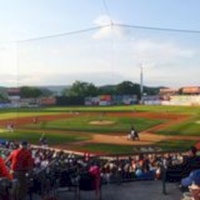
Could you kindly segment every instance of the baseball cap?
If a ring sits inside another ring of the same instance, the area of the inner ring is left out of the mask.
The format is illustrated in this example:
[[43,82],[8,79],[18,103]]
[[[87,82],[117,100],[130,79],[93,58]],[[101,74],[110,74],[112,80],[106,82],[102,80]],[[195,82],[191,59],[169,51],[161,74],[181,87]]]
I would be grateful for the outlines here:
[[193,181],[196,185],[200,185],[200,170],[195,170],[191,172],[188,177],[185,178],[181,180],[181,185],[185,187],[187,187],[191,185],[192,185]]

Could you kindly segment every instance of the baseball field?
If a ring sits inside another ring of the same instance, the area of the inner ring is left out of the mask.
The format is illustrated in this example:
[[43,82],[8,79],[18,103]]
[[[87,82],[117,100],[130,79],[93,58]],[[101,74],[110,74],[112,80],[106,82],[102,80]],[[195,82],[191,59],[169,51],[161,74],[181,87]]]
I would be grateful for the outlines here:
[[[49,146],[62,149],[83,152],[89,152],[99,154],[114,154],[153,151],[180,150],[185,150],[192,145],[196,145],[199,149],[200,135],[200,107],[172,106],[153,106],[134,105],[130,106],[95,107],[60,107],[19,109],[6,109],[0,110],[0,139],[7,139],[15,141],[26,140],[31,143],[37,145],[42,134],[45,134]],[[130,132],[132,125],[139,133],[140,141],[127,140],[127,136]],[[7,128],[9,124],[13,124],[13,131]]]

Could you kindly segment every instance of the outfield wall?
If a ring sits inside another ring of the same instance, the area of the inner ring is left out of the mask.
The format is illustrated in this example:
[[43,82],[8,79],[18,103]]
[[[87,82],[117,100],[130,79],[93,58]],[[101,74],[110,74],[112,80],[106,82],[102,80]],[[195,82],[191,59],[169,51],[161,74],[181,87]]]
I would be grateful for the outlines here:
[[97,106],[97,105],[101,106],[118,105],[129,105],[136,104],[138,100],[137,96],[135,95],[100,95],[102,96],[92,97],[87,97],[85,98],[85,102],[84,104],[88,106],[93,106],[93,105]]

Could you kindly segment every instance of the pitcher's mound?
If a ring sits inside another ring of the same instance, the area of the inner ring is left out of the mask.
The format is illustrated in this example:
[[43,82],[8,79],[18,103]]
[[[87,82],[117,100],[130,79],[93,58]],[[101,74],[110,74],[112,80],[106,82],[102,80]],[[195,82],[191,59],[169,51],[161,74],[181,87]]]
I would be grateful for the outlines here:
[[113,121],[99,120],[97,121],[92,121],[88,124],[95,125],[111,125],[116,123]]

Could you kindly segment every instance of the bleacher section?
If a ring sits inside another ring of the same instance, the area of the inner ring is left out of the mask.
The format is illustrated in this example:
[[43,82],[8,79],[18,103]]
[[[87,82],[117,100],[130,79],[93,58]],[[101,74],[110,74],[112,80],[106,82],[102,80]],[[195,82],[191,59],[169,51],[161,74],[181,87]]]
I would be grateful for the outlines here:
[[[167,162],[172,165],[181,163],[186,153],[184,152],[143,153],[144,154],[125,155],[91,156],[89,159],[82,155],[77,155],[65,152],[51,149],[47,147],[43,148],[42,147],[30,146],[34,160],[35,160],[34,174],[29,177],[30,186],[29,189],[29,194],[30,198],[36,195],[40,197],[51,196],[61,198],[63,194],[70,191],[75,199],[82,199],[81,191],[94,191],[93,195],[97,198],[101,200],[101,186],[106,187],[109,185],[122,185],[127,182],[150,181],[158,181],[160,186],[161,185],[161,172],[163,164]],[[14,149],[19,145],[11,143],[2,145],[0,151],[1,156],[5,159],[10,153]],[[159,192],[162,193],[161,186]],[[8,190],[12,187],[9,185]],[[93,169],[93,171],[89,170]]]

